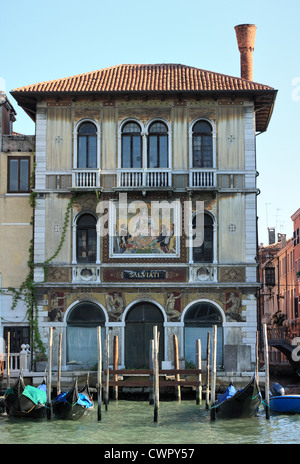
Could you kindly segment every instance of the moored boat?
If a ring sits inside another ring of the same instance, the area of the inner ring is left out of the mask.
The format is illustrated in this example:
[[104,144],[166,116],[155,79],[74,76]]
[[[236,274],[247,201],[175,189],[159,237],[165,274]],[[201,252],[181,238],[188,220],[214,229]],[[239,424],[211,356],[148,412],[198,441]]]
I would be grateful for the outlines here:
[[46,405],[47,401],[46,390],[46,386],[44,382],[38,387],[36,387],[29,385],[25,385],[22,375],[20,374],[14,385],[6,390],[3,399],[6,411],[9,416],[17,417],[40,418],[46,417]]
[[94,407],[89,388],[87,383],[79,392],[76,378],[75,380],[72,387],[68,392],[62,393],[55,398],[52,402],[52,406],[53,412],[56,418],[66,420],[76,420],[83,416],[88,414]]
[[284,389],[281,385],[277,383],[273,383],[270,390],[269,403],[269,407],[271,412],[287,414],[300,414],[300,395],[294,394],[290,395],[286,395]]
[[231,383],[223,395],[218,400],[216,404],[212,405],[211,410],[211,418],[214,419],[215,417],[228,419],[253,417],[257,414],[261,401],[261,396],[258,384],[255,375],[254,375],[246,387],[237,391]]

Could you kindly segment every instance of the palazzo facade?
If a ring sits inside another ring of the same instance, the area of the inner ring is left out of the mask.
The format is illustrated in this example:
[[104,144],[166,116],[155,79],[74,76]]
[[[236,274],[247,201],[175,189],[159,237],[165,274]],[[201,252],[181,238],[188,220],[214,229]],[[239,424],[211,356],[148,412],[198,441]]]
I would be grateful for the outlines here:
[[27,86],[11,91],[14,97],[36,123],[34,238],[34,279],[37,293],[39,330],[46,345],[49,327],[55,327],[54,346],[59,333],[63,333],[63,369],[89,369],[97,363],[96,326],[102,326],[102,340],[108,332],[111,340],[118,334],[120,367],[136,368],[149,366],[149,342],[156,324],[160,335],[160,362],[173,364],[173,335],[177,334],[181,366],[195,364],[195,341],[200,338],[205,360],[207,334],[217,324],[217,366],[228,371],[250,371],[254,366],[257,323],[257,236],[256,133],[267,131],[276,95],[275,89],[242,77],[230,77],[179,64],[121,65],[71,77]]

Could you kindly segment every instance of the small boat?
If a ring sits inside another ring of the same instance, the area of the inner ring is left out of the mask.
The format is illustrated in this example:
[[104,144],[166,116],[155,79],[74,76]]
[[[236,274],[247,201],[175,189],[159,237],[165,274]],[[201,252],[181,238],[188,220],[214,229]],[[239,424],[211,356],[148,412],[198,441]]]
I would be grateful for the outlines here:
[[83,416],[88,414],[92,410],[94,406],[89,388],[88,383],[80,390],[78,391],[77,380],[76,378],[72,387],[68,392],[59,394],[52,402],[52,407],[54,415],[59,419],[68,420],[76,420]]
[[13,386],[7,389],[4,395],[3,399],[6,411],[9,416],[17,417],[40,418],[46,417],[46,410],[47,398],[45,381],[37,387],[30,386],[25,384],[21,373]]
[[225,392],[211,408],[211,419],[215,419],[216,416],[222,418],[230,419],[235,418],[241,418],[252,417],[256,415],[261,402],[261,394],[256,380],[256,376],[254,375],[251,380],[245,388],[237,391],[231,382]]
[[270,389],[269,404],[270,411],[273,412],[287,414],[295,414],[300,413],[300,395],[293,394],[291,395],[286,395],[284,389],[281,385],[277,383],[273,383]]

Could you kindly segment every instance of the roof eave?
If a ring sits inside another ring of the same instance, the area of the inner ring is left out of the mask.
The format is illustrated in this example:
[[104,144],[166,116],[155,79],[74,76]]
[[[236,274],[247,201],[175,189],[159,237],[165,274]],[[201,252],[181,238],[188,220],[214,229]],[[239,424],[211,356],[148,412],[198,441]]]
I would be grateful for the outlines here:
[[32,92],[26,91],[11,91],[10,93],[17,102],[35,123],[36,106],[38,102],[51,97],[59,99],[66,98],[74,98],[82,96],[99,97],[106,98],[104,97],[116,98],[122,96],[136,96],[140,95],[176,97],[182,99],[191,96],[201,98],[209,96],[211,98],[217,99],[221,97],[230,97],[234,101],[235,98],[240,98],[253,97],[255,106],[256,99],[261,96],[268,97],[268,101],[265,106],[268,110],[268,115],[264,125],[256,128],[257,132],[263,132],[267,130],[274,107],[275,102],[278,90],[272,89],[242,89],[240,90],[170,90],[165,91],[161,90],[155,91],[151,90],[147,91],[136,90],[108,91],[51,91],[47,92],[43,91],[36,91]]

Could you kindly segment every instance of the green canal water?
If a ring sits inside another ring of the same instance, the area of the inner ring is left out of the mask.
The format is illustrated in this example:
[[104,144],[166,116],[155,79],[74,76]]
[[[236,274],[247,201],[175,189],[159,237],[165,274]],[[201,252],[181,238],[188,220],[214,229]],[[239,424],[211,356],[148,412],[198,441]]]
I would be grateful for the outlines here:
[[102,407],[102,416],[101,421],[97,421],[97,408],[88,416],[82,418],[78,421],[62,421],[54,418],[50,420],[44,419],[36,420],[11,418],[4,415],[0,416],[0,444],[95,444],[102,445],[103,453],[110,453],[114,445],[126,445],[127,450],[129,445],[138,445],[142,444],[151,445],[151,449],[160,445],[167,445],[179,448],[196,448],[201,444],[300,444],[299,428],[300,424],[300,415],[271,415],[267,421],[262,407],[258,416],[250,419],[221,420],[211,421],[204,402],[199,406],[193,401],[188,400],[179,402],[160,402],[158,421],[154,423],[154,408],[148,402],[119,400],[118,402],[110,401],[108,408]]

